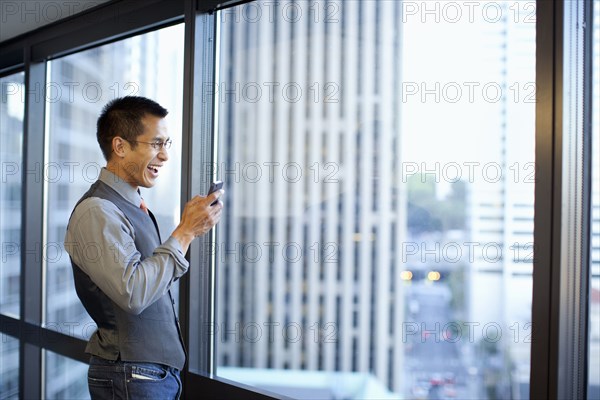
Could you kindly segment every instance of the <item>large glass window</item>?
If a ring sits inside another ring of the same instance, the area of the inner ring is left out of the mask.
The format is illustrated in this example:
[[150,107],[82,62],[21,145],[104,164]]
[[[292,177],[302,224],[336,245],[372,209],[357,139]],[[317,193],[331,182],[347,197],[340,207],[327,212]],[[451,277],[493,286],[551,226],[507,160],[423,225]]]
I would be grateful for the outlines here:
[[0,397],[3,400],[14,399],[19,399],[19,341],[15,338],[2,333],[0,337]]
[[[128,95],[139,95],[154,99],[170,111],[167,117],[168,129],[174,144],[169,151],[169,159],[156,186],[150,190],[142,189],[142,196],[158,220],[163,240],[167,239],[180,218],[180,178],[183,72],[183,25],[177,25],[57,59],[48,63],[48,83],[46,87],[47,121],[47,137],[46,162],[43,173],[45,178],[46,244],[44,255],[46,273],[45,326],[66,334],[87,338],[93,333],[95,326],[81,304],[74,289],[71,263],[63,244],[67,223],[75,204],[97,178],[105,163],[96,139],[96,122],[103,106],[111,99]],[[91,243],[89,248],[81,249],[91,257],[108,256],[94,253],[95,247]]]
[[591,210],[590,214],[591,222],[591,241],[590,268],[589,321],[589,346],[588,399],[600,399],[600,366],[598,362],[600,358],[600,144],[600,114],[599,110],[600,100],[600,0],[594,0],[593,5],[593,27],[592,76],[590,76],[592,87],[592,187]]
[[225,213],[217,235],[218,289],[218,314],[216,327],[218,375],[297,398],[527,398],[529,390],[533,248],[535,76],[535,2],[404,2],[382,0],[363,2],[255,2],[219,12],[220,54],[215,100],[218,110],[218,174],[226,183]]
[[62,356],[50,351],[45,351],[45,377],[44,381],[45,385],[45,399],[78,399],[82,400],[90,398],[87,381],[88,365]]
[[19,319],[20,311],[21,240],[22,193],[23,139],[24,97],[24,73],[21,72],[0,78],[0,177],[2,189],[0,193],[0,244],[1,248],[0,275],[0,313],[13,316]]

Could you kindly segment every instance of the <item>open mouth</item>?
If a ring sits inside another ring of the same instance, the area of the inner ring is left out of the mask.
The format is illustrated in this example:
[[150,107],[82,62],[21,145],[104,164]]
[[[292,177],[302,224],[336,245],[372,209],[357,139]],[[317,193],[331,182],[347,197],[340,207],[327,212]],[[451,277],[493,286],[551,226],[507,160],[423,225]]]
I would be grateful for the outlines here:
[[159,165],[148,165],[147,169],[151,172],[154,177],[158,176],[159,170],[162,167]]

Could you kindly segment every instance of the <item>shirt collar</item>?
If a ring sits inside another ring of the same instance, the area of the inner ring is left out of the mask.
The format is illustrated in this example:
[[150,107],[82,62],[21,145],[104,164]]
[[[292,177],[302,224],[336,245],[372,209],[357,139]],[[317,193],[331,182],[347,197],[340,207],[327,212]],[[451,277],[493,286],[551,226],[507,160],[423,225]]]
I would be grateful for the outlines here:
[[108,185],[118,193],[125,199],[137,207],[139,207],[141,203],[142,199],[140,194],[138,190],[134,188],[126,182],[116,175],[107,169],[103,167],[100,173],[99,180]]

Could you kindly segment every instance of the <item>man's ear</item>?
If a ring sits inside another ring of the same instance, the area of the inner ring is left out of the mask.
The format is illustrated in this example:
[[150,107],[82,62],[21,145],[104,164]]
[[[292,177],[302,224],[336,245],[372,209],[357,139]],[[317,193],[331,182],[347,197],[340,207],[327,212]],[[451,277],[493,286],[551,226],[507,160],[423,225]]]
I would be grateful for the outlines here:
[[124,157],[126,153],[126,149],[127,145],[126,141],[122,138],[118,136],[115,136],[112,140],[112,149],[114,154],[119,157]]

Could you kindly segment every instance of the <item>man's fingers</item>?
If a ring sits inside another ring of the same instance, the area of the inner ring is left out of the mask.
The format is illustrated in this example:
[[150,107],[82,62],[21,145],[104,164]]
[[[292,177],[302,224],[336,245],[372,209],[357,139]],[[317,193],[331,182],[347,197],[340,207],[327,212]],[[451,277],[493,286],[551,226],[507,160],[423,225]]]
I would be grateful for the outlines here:
[[206,204],[210,204],[214,203],[223,195],[224,191],[223,189],[220,189],[206,196],[197,195],[192,198],[188,203],[194,205],[198,203]]
[[192,205],[192,206],[200,202],[204,199],[202,196],[197,195],[193,197],[189,200],[186,205]]
[[223,188],[208,195],[207,198],[208,199],[210,200],[210,204],[214,203],[217,199],[219,199],[224,192]]

